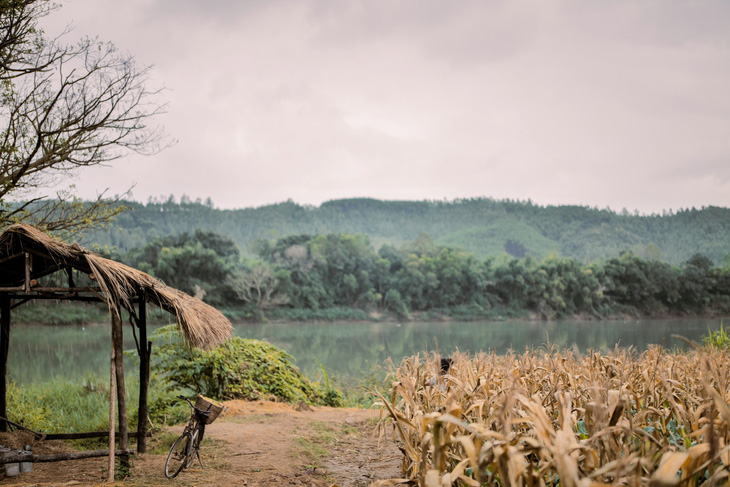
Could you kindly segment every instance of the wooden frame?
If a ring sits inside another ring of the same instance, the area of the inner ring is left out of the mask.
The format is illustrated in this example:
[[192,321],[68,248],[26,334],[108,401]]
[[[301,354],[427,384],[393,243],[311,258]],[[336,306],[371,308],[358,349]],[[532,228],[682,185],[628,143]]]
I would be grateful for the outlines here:
[[[11,310],[33,300],[67,300],[106,303],[107,299],[103,296],[101,288],[96,286],[78,287],[74,283],[72,266],[58,264],[42,270],[39,274],[48,275],[65,270],[68,278],[68,286],[39,286],[33,272],[33,255],[44,257],[36,252],[22,252],[0,259],[0,265],[16,259],[24,259],[24,281],[22,286],[0,287],[0,418],[7,418],[7,364],[9,351],[11,316]],[[148,403],[151,345],[147,338],[146,299],[141,291],[133,300],[138,303],[137,325],[139,329],[140,341],[138,352],[140,356],[140,377],[139,412],[137,439],[137,453],[145,453],[147,448]],[[128,422],[125,393],[123,360],[114,360],[114,370],[118,408],[119,438],[120,449],[124,451],[128,449]],[[112,345],[115,357],[123,357],[123,325],[121,319],[121,311],[117,305],[116,313],[112,313]],[[5,419],[0,419],[0,431],[7,431],[8,425]],[[109,437],[114,437],[110,430]],[[83,272],[87,269],[76,269]]]

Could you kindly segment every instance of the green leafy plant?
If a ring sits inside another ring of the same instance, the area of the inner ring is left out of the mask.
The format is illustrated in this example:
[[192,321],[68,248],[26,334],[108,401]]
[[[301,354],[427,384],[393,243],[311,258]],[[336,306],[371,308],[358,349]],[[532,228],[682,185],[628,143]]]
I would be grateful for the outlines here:
[[332,403],[332,387],[326,386],[323,391],[319,384],[309,381],[293,363],[293,358],[283,350],[263,341],[233,337],[217,348],[207,351],[187,347],[173,325],[159,329],[152,337],[157,342],[154,369],[163,376],[169,388],[187,390],[217,399],[249,399],[270,398],[282,401],[321,404]]
[[724,350],[730,346],[730,335],[725,331],[722,322],[719,329],[711,332],[703,338],[703,342],[705,345],[713,347],[720,350]]
[[324,405],[335,407],[343,407],[345,399],[343,393],[332,386],[327,372],[324,365],[320,364],[320,366],[323,378],[323,385],[321,389],[322,395],[322,401]]

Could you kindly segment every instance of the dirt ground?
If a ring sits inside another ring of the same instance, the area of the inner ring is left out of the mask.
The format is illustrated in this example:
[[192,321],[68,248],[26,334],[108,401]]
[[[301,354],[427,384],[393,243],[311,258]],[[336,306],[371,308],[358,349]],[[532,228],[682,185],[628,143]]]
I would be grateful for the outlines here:
[[[133,457],[130,478],[110,484],[120,487],[165,485],[174,486],[247,486],[298,485],[315,487],[350,486],[355,487],[368,486],[377,480],[400,477],[400,453],[390,440],[379,441],[373,434],[378,417],[378,412],[360,409],[296,406],[272,402],[228,401],[227,411],[211,425],[207,427],[201,451],[204,469],[197,463],[171,481],[164,477],[163,470],[169,445],[182,430],[182,426],[173,427],[155,435],[150,442],[151,453]],[[106,478],[107,457],[54,463],[35,463],[33,472],[0,481],[0,486],[85,486],[102,484]],[[0,435],[0,444],[14,448],[30,443],[37,454],[70,451],[70,447],[62,442],[34,442],[29,434]]]

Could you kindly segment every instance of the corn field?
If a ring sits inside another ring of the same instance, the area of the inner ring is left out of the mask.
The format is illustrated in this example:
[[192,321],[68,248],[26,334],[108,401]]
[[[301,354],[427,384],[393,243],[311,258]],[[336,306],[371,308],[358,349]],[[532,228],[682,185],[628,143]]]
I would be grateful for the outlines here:
[[453,354],[453,364],[447,375],[438,376],[439,355],[413,356],[391,367],[391,389],[385,393],[377,393],[381,414],[378,430],[382,441],[395,441],[402,452],[402,478],[376,482],[374,487],[408,483],[422,486],[479,485],[537,486],[668,485],[727,484],[730,465],[730,355],[714,348],[696,346],[689,352],[671,351],[655,346],[642,353],[618,348],[609,353],[558,350],[549,346],[519,354]]

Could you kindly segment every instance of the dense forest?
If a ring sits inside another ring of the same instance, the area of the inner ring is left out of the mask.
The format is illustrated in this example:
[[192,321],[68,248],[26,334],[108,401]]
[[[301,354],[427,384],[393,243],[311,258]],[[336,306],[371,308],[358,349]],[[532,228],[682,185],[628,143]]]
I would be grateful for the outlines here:
[[179,289],[226,310],[234,317],[256,320],[275,319],[408,319],[412,317],[473,319],[531,315],[542,320],[574,316],[599,319],[612,317],[719,314],[730,313],[730,209],[711,207],[646,216],[581,207],[541,207],[531,203],[482,199],[434,202],[383,201],[360,199],[330,201],[318,207],[301,206],[291,202],[239,210],[217,210],[211,202],[167,200],[125,204],[130,207],[112,225],[86,232],[81,243],[146,272]]
[[586,264],[564,257],[549,257],[539,261],[528,256],[521,259],[505,256],[480,259],[468,252],[437,244],[425,235],[401,246],[384,244],[376,251],[367,236],[359,234],[323,234],[290,236],[274,240],[259,240],[252,247],[256,256],[242,256],[234,241],[218,234],[199,230],[191,234],[162,237],[124,255],[123,261],[161,279],[168,284],[223,308],[240,310],[238,317],[257,320],[272,318],[295,319],[368,319],[385,317],[410,318],[415,312],[422,316],[467,319],[533,315],[540,320],[567,317],[602,318],[634,316],[693,315],[710,313],[725,314],[730,310],[730,267],[715,267],[711,260],[702,254],[696,254],[681,265],[674,266],[662,261],[641,258],[631,253]]
[[273,240],[290,236],[345,233],[367,235],[375,249],[384,244],[399,246],[426,235],[437,244],[463,250],[483,259],[504,254],[518,258],[530,257],[538,262],[550,256],[574,259],[582,263],[617,257],[628,251],[639,257],[680,265],[696,254],[703,254],[716,265],[722,265],[730,255],[730,209],[715,207],[681,210],[660,215],[644,215],[614,212],[610,210],[575,206],[541,206],[526,202],[483,198],[448,201],[382,201],[370,199],[348,199],[329,201],[317,207],[299,205],[291,201],[262,207],[233,210],[214,209],[212,202],[191,201],[184,196],[179,202],[172,196],[164,201],[152,200],[147,203],[123,202],[131,209],[119,216],[116,222],[107,227],[87,232],[80,243],[89,247],[98,245],[124,253],[134,248],[140,248],[157,238],[204,230],[230,238],[245,255],[256,256],[252,247],[259,240]]

